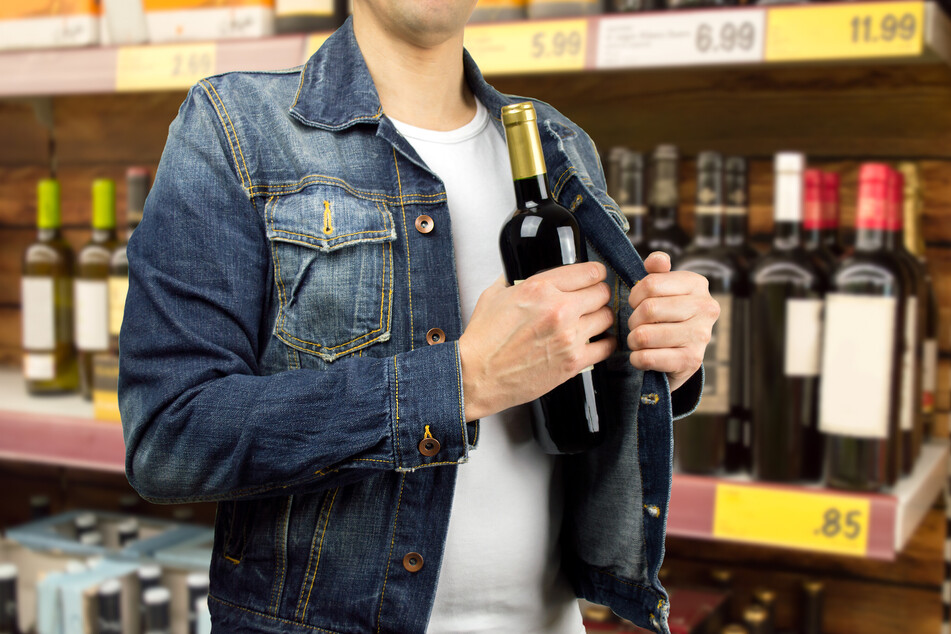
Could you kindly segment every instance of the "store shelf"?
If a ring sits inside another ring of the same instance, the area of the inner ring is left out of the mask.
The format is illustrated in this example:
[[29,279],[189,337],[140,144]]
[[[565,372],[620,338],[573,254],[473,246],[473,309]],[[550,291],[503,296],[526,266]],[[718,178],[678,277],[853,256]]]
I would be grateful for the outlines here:
[[113,422],[96,421],[93,417],[91,404],[77,395],[30,397],[25,390],[22,377],[18,371],[4,370],[0,372],[0,393],[4,396],[0,407],[0,460],[11,460],[118,473],[123,473],[125,449],[121,425]]
[[[466,31],[466,45],[486,75],[522,74],[613,69],[645,69],[678,66],[764,65],[866,61],[951,62],[951,22],[936,3],[922,0],[901,0],[894,2],[844,2],[801,5],[647,13],[471,25]],[[260,70],[293,67],[302,63],[326,39],[327,33],[235,41],[141,46],[35,50],[0,52],[0,97],[148,91],[186,88],[202,77],[233,70]]]
[[948,476],[949,448],[944,442],[925,445],[914,471],[887,494],[867,494],[828,490],[813,486],[786,486],[755,482],[747,478],[715,478],[681,475],[674,475],[667,531],[673,536],[730,541],[891,560],[901,551],[943,488]]

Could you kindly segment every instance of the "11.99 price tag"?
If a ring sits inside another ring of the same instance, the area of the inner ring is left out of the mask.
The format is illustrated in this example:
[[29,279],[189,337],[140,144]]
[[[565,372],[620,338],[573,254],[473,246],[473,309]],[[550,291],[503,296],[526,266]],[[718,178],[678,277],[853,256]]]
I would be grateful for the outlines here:
[[867,554],[870,520],[870,501],[866,498],[807,491],[789,491],[781,489],[719,483],[717,487],[713,535],[718,538],[849,555],[862,556]]
[[510,23],[469,26],[465,32],[465,46],[484,74],[502,74],[583,70],[586,65],[588,22],[585,18],[564,20],[527,21],[520,23]]
[[888,2],[792,7],[777,7],[769,9],[768,24],[769,37],[766,49],[766,60],[770,62],[845,59],[917,55],[921,53],[923,44],[924,3],[919,1],[905,2]]
[[603,18],[599,23],[596,68],[623,68],[760,62],[763,58],[765,18],[765,9],[753,9],[675,12],[662,15],[641,15]]

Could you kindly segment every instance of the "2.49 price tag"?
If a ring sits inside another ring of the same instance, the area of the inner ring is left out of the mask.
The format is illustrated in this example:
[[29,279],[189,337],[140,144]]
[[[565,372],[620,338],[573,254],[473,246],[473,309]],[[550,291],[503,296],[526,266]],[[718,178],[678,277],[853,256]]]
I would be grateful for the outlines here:
[[814,492],[796,491],[721,483],[717,485],[713,535],[719,538],[849,555],[864,556],[867,551],[869,534],[870,500],[859,497]]
[[210,42],[201,44],[130,46],[119,48],[117,54],[116,91],[162,90],[189,87],[199,80],[216,73],[216,46]]
[[484,74],[502,74],[581,70],[585,68],[586,60],[588,21],[582,18],[577,19],[534,21],[468,26],[465,33],[465,46]]

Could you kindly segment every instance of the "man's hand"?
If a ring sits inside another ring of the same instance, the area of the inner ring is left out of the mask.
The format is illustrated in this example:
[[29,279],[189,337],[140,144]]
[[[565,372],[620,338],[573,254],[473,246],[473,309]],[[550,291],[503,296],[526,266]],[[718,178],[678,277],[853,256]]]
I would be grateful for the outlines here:
[[630,293],[629,302],[634,310],[629,320],[630,333],[628,337],[631,364],[639,369],[660,371],[668,374],[671,391],[676,390],[701,367],[706,346],[710,340],[713,325],[720,314],[719,304],[709,295],[707,279],[695,273],[684,271],[670,272],[670,257],[662,252],[654,252],[644,261],[648,275],[637,283]]
[[588,342],[614,323],[614,313],[607,305],[611,298],[611,291],[605,282],[606,270],[602,264],[591,262],[563,266],[534,275],[518,285],[507,287],[502,276],[480,296],[470,322],[459,341],[462,369],[466,419],[470,421],[534,400],[579,373],[583,368],[608,358],[617,345],[613,337]]

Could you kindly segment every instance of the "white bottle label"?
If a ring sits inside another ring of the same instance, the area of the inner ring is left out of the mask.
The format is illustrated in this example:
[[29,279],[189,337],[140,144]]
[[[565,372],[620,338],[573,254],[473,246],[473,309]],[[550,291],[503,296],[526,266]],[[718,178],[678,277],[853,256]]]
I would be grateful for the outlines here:
[[100,351],[108,349],[108,286],[106,280],[85,280],[77,279],[74,286],[75,316],[75,340],[77,349],[84,351]]
[[902,373],[901,384],[901,406],[900,422],[902,431],[912,431],[916,412],[921,405],[919,395],[914,394],[915,380],[915,370],[917,358],[916,340],[917,322],[917,297],[910,297],[906,302],[906,308],[904,342],[904,346],[901,369]]
[[923,407],[926,412],[932,412],[934,408],[935,395],[937,384],[938,348],[938,343],[936,339],[925,339],[923,347],[922,372],[923,402]]
[[108,283],[109,299],[109,334],[113,336],[119,336],[124,315],[124,308],[129,286],[128,276],[110,276]]
[[52,277],[24,276],[21,280],[22,330],[23,346],[25,350],[52,350],[55,346],[54,281]]
[[712,330],[710,341],[705,350],[703,365],[704,369],[704,382],[702,398],[696,409],[696,413],[711,414],[727,414],[730,408],[730,357],[732,341],[731,323],[732,315],[732,297],[727,294],[714,294],[713,298],[719,303],[721,309],[720,316]]
[[822,380],[820,390],[819,425],[823,433],[854,437],[887,439],[892,392],[897,314],[897,300],[893,297],[872,297],[830,293],[826,298],[824,343],[822,355]]
[[819,376],[822,335],[823,299],[788,299],[786,303],[785,356],[785,375],[793,377],[812,377]]
[[23,373],[25,378],[29,380],[51,380],[55,378],[55,358],[53,353],[25,353],[23,357]]

